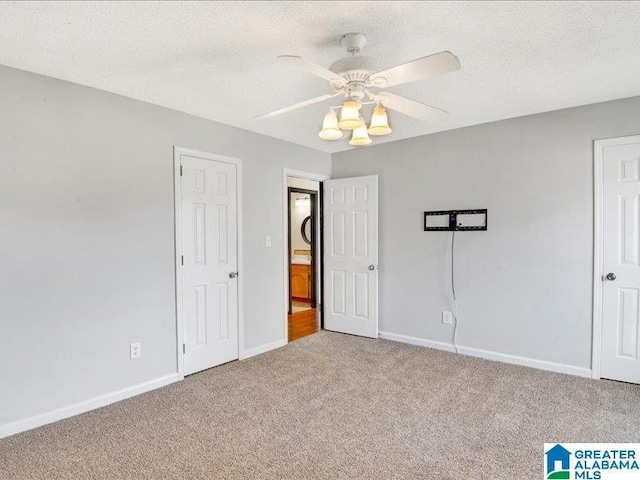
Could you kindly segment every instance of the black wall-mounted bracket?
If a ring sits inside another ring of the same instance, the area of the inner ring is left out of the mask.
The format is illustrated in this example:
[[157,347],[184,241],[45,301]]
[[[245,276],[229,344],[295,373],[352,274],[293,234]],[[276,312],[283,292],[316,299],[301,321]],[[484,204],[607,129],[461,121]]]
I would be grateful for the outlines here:
[[434,211],[424,212],[424,231],[487,231],[487,209],[475,209],[473,210],[458,210]]

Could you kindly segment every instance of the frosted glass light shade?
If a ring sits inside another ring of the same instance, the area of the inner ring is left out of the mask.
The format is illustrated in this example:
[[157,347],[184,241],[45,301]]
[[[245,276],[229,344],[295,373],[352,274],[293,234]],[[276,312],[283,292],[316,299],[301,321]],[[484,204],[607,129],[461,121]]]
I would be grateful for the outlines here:
[[386,110],[382,105],[378,104],[375,108],[372,115],[371,122],[368,132],[371,135],[379,136],[384,135],[390,134],[392,130],[388,124],[388,119],[387,115]]
[[368,145],[373,142],[369,137],[367,131],[366,125],[362,121],[362,126],[354,129],[353,131],[351,140],[349,142],[350,145],[357,146],[363,146]]
[[356,128],[364,126],[364,123],[360,117],[359,111],[361,107],[361,104],[355,101],[351,100],[346,100],[343,104],[341,109],[340,120],[338,124],[340,129],[347,130],[353,130]]
[[338,121],[336,113],[330,109],[323,119],[323,124],[322,129],[319,133],[319,137],[324,140],[335,140],[339,139],[343,137],[343,133],[338,127]]

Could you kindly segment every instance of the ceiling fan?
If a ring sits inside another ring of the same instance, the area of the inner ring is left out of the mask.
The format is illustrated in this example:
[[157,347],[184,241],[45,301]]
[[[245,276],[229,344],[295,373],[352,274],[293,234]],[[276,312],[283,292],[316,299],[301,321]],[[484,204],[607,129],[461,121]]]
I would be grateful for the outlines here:
[[[437,123],[445,120],[449,114],[445,111],[388,91],[379,90],[459,70],[460,62],[456,56],[447,51],[434,54],[378,72],[374,58],[358,55],[368,41],[362,33],[349,33],[342,37],[341,44],[350,55],[336,61],[327,69],[307,61],[298,56],[283,55],[277,58],[286,66],[298,68],[328,81],[333,92],[256,116],[255,119],[264,119],[340,96],[345,98],[341,106],[330,108],[323,121],[323,128],[319,134],[320,138],[327,140],[337,140],[343,136],[343,130],[353,130],[350,145],[366,145],[372,142],[368,135],[385,135],[391,132],[388,122],[385,107],[430,123]],[[371,124],[367,127],[360,113],[361,106],[368,104],[376,105],[372,115]],[[340,118],[336,115],[335,109],[340,109]]]

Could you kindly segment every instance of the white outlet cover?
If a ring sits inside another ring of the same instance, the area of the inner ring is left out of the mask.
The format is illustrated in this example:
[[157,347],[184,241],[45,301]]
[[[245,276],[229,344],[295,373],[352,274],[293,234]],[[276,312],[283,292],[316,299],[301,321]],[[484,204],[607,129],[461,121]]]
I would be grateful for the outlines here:
[[453,319],[452,312],[448,311],[443,311],[442,314],[442,322],[443,324],[452,325],[453,323]]
[[271,247],[272,245],[272,237],[269,235],[268,234],[265,238],[265,247]]
[[131,359],[140,358],[141,356],[141,344],[139,343],[132,343],[130,346],[130,357]]

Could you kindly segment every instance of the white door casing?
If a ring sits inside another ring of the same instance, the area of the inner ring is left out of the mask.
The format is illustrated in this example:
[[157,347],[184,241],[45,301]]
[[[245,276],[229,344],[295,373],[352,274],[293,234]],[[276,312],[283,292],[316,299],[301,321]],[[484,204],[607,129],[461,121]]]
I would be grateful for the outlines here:
[[599,377],[636,383],[640,383],[640,136],[596,142],[596,166],[602,169],[595,176],[601,175],[600,210],[600,239],[595,244],[601,246],[601,264],[596,266],[599,278],[594,279],[601,285],[601,332],[594,332],[594,343],[600,338],[600,353],[594,348],[594,357],[600,354]]
[[[286,239],[289,233],[288,210],[289,195],[288,190],[288,179],[302,179],[320,182],[326,181],[329,177],[325,175],[286,168],[283,168],[283,238]],[[283,299],[283,324],[282,324],[284,343],[288,343],[288,324],[289,290],[290,275],[289,268],[289,247],[288,242],[283,242],[283,277],[284,281],[283,290],[284,294]],[[321,311],[323,310],[323,303],[321,283],[320,279],[323,271],[323,262],[320,258],[316,264],[317,270],[314,274],[314,286],[316,290],[317,306],[317,319],[320,320]],[[316,219],[319,225],[320,221],[322,208],[318,201],[318,208],[316,214]],[[316,232],[316,237],[317,245],[321,245],[320,237],[322,229],[318,228]]]
[[324,182],[324,310],[325,316],[324,329],[374,338],[378,338],[378,176],[366,176],[332,180]]
[[179,314],[182,318],[183,374],[188,375],[238,358],[238,179],[237,164],[215,160],[194,154],[180,154],[181,173],[180,182],[180,225],[181,265],[178,276],[182,300],[178,302]]

